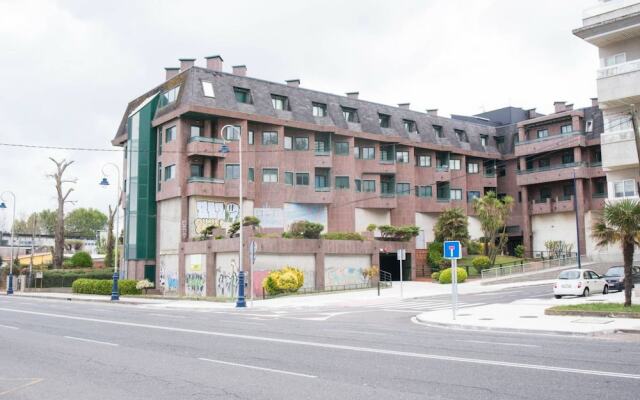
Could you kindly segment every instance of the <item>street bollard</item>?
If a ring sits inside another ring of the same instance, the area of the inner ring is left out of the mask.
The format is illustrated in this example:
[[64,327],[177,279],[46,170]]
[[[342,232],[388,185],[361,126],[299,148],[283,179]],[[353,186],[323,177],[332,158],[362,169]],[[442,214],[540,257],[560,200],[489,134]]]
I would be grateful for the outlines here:
[[236,308],[242,308],[246,307],[245,294],[245,273],[244,271],[240,271],[238,277],[238,296],[236,304]]

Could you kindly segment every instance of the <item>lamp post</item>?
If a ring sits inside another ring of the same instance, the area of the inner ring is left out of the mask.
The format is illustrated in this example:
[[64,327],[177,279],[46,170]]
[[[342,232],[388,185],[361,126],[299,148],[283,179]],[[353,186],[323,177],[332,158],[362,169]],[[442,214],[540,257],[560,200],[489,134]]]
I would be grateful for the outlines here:
[[[111,167],[115,169],[117,174],[117,193],[116,212],[115,216],[116,220],[116,227],[114,249],[114,269],[111,299],[113,301],[119,301],[119,294],[118,281],[119,277],[118,262],[119,258],[118,253],[119,220],[119,212],[121,197],[121,188],[120,184],[121,182],[120,169],[115,163],[108,163],[102,166],[102,170],[103,178],[99,184],[104,187],[111,185],[106,177],[110,176],[105,172],[105,167]],[[111,231],[106,234],[110,235]]]
[[573,201],[574,210],[575,214],[576,228],[577,252],[577,261],[578,269],[581,269],[581,253],[580,240],[579,217],[578,211],[577,192],[577,181],[575,171],[575,167],[573,170],[573,184],[574,188]]
[[4,191],[0,196],[0,209],[6,209],[7,207],[5,203],[4,196],[5,194],[9,194],[12,196],[13,204],[13,212],[11,230],[11,252],[10,269],[8,277],[7,295],[12,295],[14,291],[13,290],[13,274],[14,252],[14,231],[16,208],[16,198],[14,193],[10,191]]
[[[244,285],[243,254],[243,244],[244,240],[243,227],[243,176],[242,153],[242,139],[241,128],[228,124],[221,127],[221,135],[224,141],[224,131],[229,128],[234,129],[238,128],[239,154],[239,221],[240,225],[239,234],[239,263],[238,296],[236,304],[238,308],[246,307],[246,303],[244,289]],[[250,271],[250,282],[253,286],[252,271]],[[221,150],[224,152],[228,152],[228,148]],[[253,292],[251,289],[251,295],[253,298]]]

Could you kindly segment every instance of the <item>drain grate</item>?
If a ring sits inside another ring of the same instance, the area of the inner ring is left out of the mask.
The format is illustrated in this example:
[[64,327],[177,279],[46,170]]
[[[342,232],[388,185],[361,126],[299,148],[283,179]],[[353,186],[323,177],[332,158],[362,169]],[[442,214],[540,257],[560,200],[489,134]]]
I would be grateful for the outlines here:
[[494,319],[492,318],[479,318],[479,320],[485,321],[489,321]]
[[457,314],[457,316],[470,316],[473,314],[464,313],[466,314]]
[[530,315],[524,315],[519,317],[521,318],[534,319],[538,318],[538,316]]

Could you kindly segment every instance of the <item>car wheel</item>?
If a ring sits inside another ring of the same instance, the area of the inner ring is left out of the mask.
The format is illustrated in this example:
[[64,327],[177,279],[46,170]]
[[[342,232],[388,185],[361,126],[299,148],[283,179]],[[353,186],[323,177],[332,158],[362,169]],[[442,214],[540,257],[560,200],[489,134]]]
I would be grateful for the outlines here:
[[609,290],[608,285],[605,285],[603,290],[603,294],[606,295],[608,294]]
[[590,292],[589,289],[590,288],[585,288],[583,292],[583,297],[589,297]]
[[563,296],[559,295],[556,295],[554,297],[557,299],[559,299]]

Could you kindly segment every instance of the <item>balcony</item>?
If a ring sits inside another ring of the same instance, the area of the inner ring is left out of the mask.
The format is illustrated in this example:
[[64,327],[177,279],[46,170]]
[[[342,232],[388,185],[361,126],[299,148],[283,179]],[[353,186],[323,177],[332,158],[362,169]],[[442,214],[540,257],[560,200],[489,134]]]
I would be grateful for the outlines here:
[[535,168],[517,172],[517,184],[520,186],[541,183],[573,179],[574,173],[576,178],[590,178],[604,175],[600,167],[586,168],[590,165],[585,162],[572,162],[574,163],[561,164],[547,167]]
[[564,196],[560,197],[557,197],[554,199],[549,198],[541,200],[534,200],[531,204],[529,210],[529,214],[534,215],[546,214],[560,212],[566,212],[574,210],[573,201],[573,196]]
[[355,206],[359,208],[374,208],[389,209],[397,207],[397,200],[395,196],[383,196],[382,194],[378,195],[377,193],[373,192],[360,192],[356,194],[356,201]]
[[612,170],[628,168],[638,165],[638,156],[636,151],[629,151],[629,149],[635,149],[635,145],[634,133],[632,129],[625,129],[623,130],[606,132],[601,135],[602,163],[603,170]]
[[598,87],[598,102],[608,107],[623,106],[640,100],[640,59],[638,59],[604,68],[598,70],[597,89]]
[[356,159],[356,168],[359,169],[364,173],[377,174],[396,174],[396,164],[392,162],[388,163],[384,162],[374,159]]
[[218,196],[222,197],[226,196],[225,183],[223,179],[208,177],[190,177],[187,181],[187,195],[190,196],[196,195],[203,196]]
[[196,155],[220,157],[226,157],[226,153],[221,153],[221,147],[224,142],[220,139],[200,136],[195,136],[190,138],[187,144],[187,155],[189,156]]
[[576,131],[568,133],[560,134],[520,142],[515,144],[515,156],[522,156],[555,150],[577,147],[586,145],[586,140],[585,133],[581,131]]

